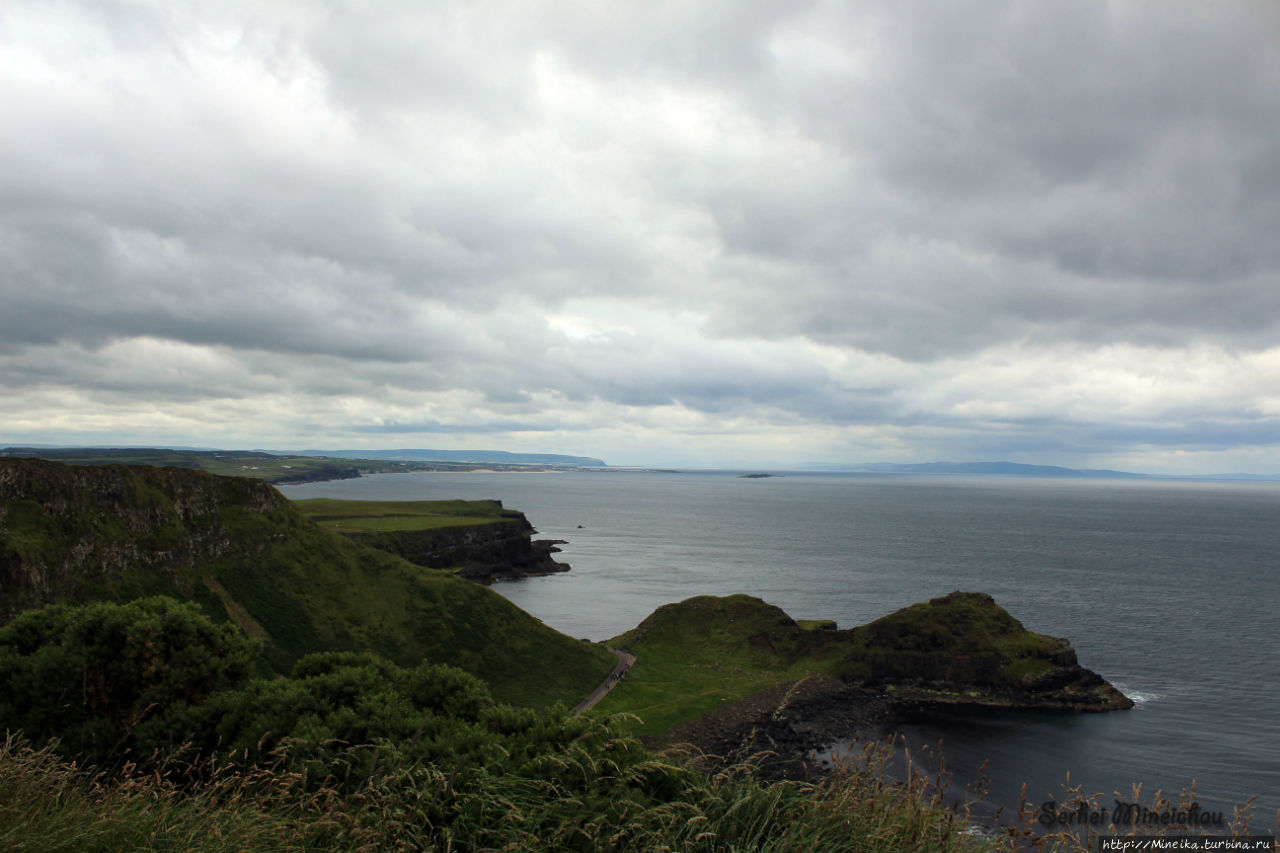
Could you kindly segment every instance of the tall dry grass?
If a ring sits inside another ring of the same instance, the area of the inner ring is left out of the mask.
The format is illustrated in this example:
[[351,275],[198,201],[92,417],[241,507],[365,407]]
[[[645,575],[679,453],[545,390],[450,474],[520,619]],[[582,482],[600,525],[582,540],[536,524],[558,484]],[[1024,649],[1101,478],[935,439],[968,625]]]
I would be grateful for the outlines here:
[[[234,761],[171,762],[145,774],[130,766],[109,775],[60,759],[49,747],[37,749],[10,735],[0,745],[0,849],[44,853],[67,851],[348,851],[584,851],[726,853],[804,853],[822,851],[957,853],[1024,850],[1082,853],[1095,847],[1090,839],[1064,832],[1044,833],[1030,804],[1020,809],[1017,822],[995,834],[974,832],[967,804],[947,802],[945,770],[931,775],[895,766],[892,744],[872,744],[816,782],[760,782],[756,776],[761,755],[707,775],[689,770],[687,755],[669,754],[638,761],[613,761],[634,745],[626,741],[591,751],[573,746],[548,759],[535,778],[487,773],[484,768],[442,767],[400,759],[393,746],[359,747],[377,751],[375,774],[353,786],[337,778],[314,779],[287,769],[283,757],[272,766],[244,769]],[[1233,813],[1230,833],[1247,836],[1252,808],[1247,804]],[[1185,796],[1173,802],[1158,793],[1146,800],[1153,811],[1191,804]],[[1108,834],[1155,834],[1155,829],[1120,826]],[[1102,799],[1074,791],[1078,801],[1098,806]]]
[[[241,771],[231,762],[172,763],[145,774],[129,766],[111,776],[61,760],[50,748],[36,749],[10,736],[0,746],[0,849],[19,851],[288,851],[527,850],[636,851],[968,851],[991,846],[963,832],[965,815],[942,807],[940,796],[921,776],[905,785],[884,781],[873,761],[839,770],[817,783],[756,782],[751,762],[738,764],[710,777],[692,772],[675,755],[617,764],[608,758],[610,750],[565,750],[539,779],[474,773],[462,785],[459,772],[419,763],[388,761],[373,778],[347,790],[336,780],[309,780],[279,764]],[[616,793],[608,799],[582,794],[597,783]]]

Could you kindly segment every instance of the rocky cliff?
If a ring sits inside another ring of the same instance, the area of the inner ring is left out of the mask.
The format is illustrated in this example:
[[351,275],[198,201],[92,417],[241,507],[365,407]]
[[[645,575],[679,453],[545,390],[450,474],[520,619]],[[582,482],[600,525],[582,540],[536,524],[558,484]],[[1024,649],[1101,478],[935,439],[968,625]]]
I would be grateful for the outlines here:
[[1069,640],[1031,632],[985,593],[955,592],[903,609],[849,632],[850,650],[843,663],[842,678],[877,686],[893,686],[899,702],[964,704],[1083,711],[1130,709],[1134,703],[1095,672],[1081,667]]
[[518,518],[474,526],[421,530],[383,531],[344,531],[346,535],[358,542],[399,556],[415,564],[431,568],[455,568],[460,576],[483,583],[567,571],[571,567],[552,558],[561,540],[532,540],[533,526],[520,513]]
[[297,502],[296,507],[314,521],[361,544],[401,557],[418,566],[455,572],[465,578],[482,582],[567,571],[570,567],[551,558],[561,540],[531,540],[536,531],[522,512],[504,508],[500,500],[365,501],[313,499]]
[[20,611],[56,600],[84,600],[109,585],[145,578],[189,595],[194,591],[194,568],[212,563],[234,549],[227,513],[271,514],[288,503],[274,488],[255,480],[221,477],[185,469],[120,466],[70,466],[40,460],[0,458],[0,620],[6,620]]

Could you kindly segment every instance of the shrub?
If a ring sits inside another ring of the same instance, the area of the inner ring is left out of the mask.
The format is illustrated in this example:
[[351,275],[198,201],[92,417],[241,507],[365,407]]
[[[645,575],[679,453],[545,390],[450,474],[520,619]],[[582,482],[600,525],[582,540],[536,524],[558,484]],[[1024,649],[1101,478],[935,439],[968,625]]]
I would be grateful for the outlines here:
[[218,690],[236,685],[247,679],[259,646],[235,626],[213,624],[195,605],[158,597],[123,604],[101,603],[82,606],[55,605],[23,613],[0,629],[0,727],[22,731],[36,744],[59,738],[62,753],[96,763],[115,762],[133,755],[139,730],[164,716],[175,705],[198,704]]

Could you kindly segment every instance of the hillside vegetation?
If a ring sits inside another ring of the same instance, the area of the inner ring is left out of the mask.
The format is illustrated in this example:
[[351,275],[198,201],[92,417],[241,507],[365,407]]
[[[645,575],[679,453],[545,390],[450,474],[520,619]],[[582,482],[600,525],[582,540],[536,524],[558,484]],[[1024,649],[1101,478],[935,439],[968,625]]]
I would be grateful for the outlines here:
[[856,684],[885,691],[900,700],[931,703],[959,703],[1072,710],[1110,710],[1131,707],[1130,701],[1093,672],[1079,667],[1068,641],[1030,632],[985,594],[957,592],[903,609],[856,629],[834,630],[817,622],[803,627],[775,606],[746,595],[701,596],[659,608],[634,629],[612,639],[609,644],[630,651],[639,657],[625,681],[597,707],[601,713],[631,710],[643,720],[642,732],[656,734],[747,695],[807,676],[819,676],[835,684]]
[[40,460],[0,459],[0,618],[52,602],[123,601],[160,594],[195,602],[215,621],[231,621],[262,642],[259,672],[288,672],[298,659],[311,652],[370,650],[406,666],[425,660],[453,664],[490,682],[497,698],[521,704],[575,703],[612,669],[613,658],[605,649],[558,634],[493,592],[446,572],[426,569],[315,524],[269,485],[249,479],[220,477],[186,469],[122,466],[68,466]]

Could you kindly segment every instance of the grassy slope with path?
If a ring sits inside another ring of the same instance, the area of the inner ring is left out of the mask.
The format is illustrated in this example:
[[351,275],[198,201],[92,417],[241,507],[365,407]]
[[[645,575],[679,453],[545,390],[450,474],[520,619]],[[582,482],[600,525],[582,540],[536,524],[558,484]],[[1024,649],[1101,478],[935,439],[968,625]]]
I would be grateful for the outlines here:
[[625,681],[596,707],[596,713],[634,712],[642,721],[641,732],[655,735],[725,704],[811,674],[872,687],[920,701],[1103,710],[1130,707],[1128,700],[1092,673],[1079,668],[1066,641],[1030,632],[985,594],[955,593],[908,607],[852,630],[831,630],[825,619],[798,624],[779,608],[747,595],[701,596],[659,608],[638,627],[609,641],[610,645],[638,655]]
[[792,659],[751,639],[756,636],[767,636],[796,624],[779,608],[744,594],[721,597],[703,596],[659,608],[634,629],[610,640],[609,645],[633,652],[638,658],[621,684],[596,706],[595,713],[634,712],[643,722],[642,733],[658,733],[695,716],[710,712],[723,704],[767,689],[780,682],[828,667],[834,662],[817,656]]

